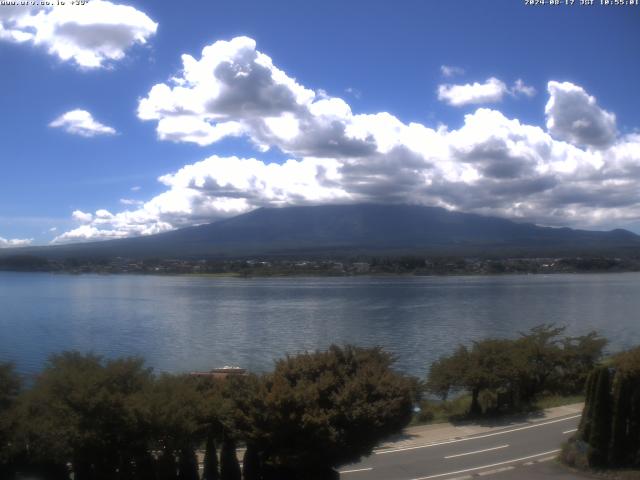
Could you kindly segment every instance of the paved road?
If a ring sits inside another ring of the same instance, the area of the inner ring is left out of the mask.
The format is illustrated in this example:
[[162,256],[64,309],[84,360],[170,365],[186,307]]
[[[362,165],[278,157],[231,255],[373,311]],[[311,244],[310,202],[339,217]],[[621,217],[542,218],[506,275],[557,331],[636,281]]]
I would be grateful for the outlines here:
[[556,457],[561,445],[575,430],[579,422],[578,414],[538,422],[515,425],[487,433],[427,444],[407,446],[376,451],[373,455],[356,464],[343,467],[340,472],[342,480],[429,480],[434,479],[449,480],[480,475],[495,474],[509,471],[515,466],[530,465]]

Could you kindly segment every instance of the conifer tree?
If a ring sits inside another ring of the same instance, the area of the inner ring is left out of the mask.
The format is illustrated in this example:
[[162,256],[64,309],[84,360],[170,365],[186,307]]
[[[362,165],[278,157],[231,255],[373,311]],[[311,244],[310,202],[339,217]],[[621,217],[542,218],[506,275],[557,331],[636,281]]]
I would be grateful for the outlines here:
[[160,456],[158,460],[157,467],[157,476],[158,480],[177,480],[177,466],[174,454],[170,451],[164,451]]
[[207,438],[204,462],[203,480],[219,480],[218,461],[216,448],[215,441],[213,434],[209,434]]
[[241,480],[241,472],[238,460],[237,458],[235,442],[229,436],[225,436],[221,449],[220,468],[220,480]]
[[180,451],[179,462],[179,467],[178,480],[199,480],[198,464],[197,459],[195,452],[193,448],[184,448]]
[[589,439],[590,450],[588,455],[590,465],[598,467],[606,466],[611,429],[611,412],[610,373],[608,368],[603,367],[598,370],[598,374],[593,402],[592,424]]
[[629,402],[630,385],[628,379],[623,376],[618,374],[614,380],[611,439],[608,462],[609,466],[619,466],[625,463],[625,459],[629,454],[628,436]]
[[588,442],[593,418],[593,408],[595,389],[596,382],[599,370],[595,368],[589,375],[587,379],[585,391],[585,405],[580,423],[578,437],[584,441]]
[[261,476],[261,471],[260,458],[259,453],[256,447],[252,444],[248,444],[243,459],[243,480],[260,480]]

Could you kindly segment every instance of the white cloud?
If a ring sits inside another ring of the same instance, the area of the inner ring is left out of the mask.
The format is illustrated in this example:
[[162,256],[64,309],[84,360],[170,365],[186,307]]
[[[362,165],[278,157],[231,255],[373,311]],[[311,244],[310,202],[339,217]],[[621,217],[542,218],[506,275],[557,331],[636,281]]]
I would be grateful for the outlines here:
[[49,54],[54,55],[63,61],[71,61],[83,68],[98,68],[123,58],[127,50],[137,44],[145,44],[156,31],[158,25],[143,12],[131,6],[117,4],[101,0],[93,0],[84,5],[74,5],[68,1],[64,6],[46,7],[20,6],[9,7],[3,6],[0,10],[0,40],[29,43],[46,48]]
[[72,212],[72,218],[76,221],[83,223],[89,223],[93,220],[93,216],[91,213],[87,213],[80,210],[76,210]]
[[145,202],[138,200],[125,198],[121,198],[119,201],[122,205],[131,206],[141,205]]
[[477,104],[496,103],[502,101],[503,97],[509,91],[507,85],[502,81],[492,76],[483,83],[475,82],[471,84],[456,85],[454,84],[443,84],[438,87],[438,99],[452,106],[462,106],[472,104]]
[[441,74],[445,77],[452,77],[458,75],[462,75],[466,72],[463,68],[455,66],[447,65],[442,65],[440,68]]
[[[584,143],[559,138],[557,128],[565,123],[556,121],[547,129],[511,118],[494,109],[482,108],[466,115],[462,127],[451,130],[444,126],[433,129],[419,123],[405,123],[389,113],[358,114],[342,99],[314,93],[275,67],[269,58],[256,50],[252,39],[242,38],[205,47],[201,60],[183,55],[184,70],[168,84],[156,84],[145,98],[140,100],[138,113],[141,118],[156,121],[159,137],[178,142],[193,142],[207,145],[227,135],[246,135],[261,150],[277,147],[291,158],[282,164],[268,163],[256,158],[210,157],[158,178],[166,191],[143,203],[120,212],[73,213],[84,224],[55,238],[56,242],[114,238],[150,234],[190,225],[206,223],[266,206],[367,202],[421,204],[556,225],[588,227],[610,227],[623,222],[640,221],[640,199],[637,194],[640,171],[640,135],[627,135],[600,149],[585,148]],[[583,92],[591,117],[609,119],[579,86],[553,83],[563,91],[550,87],[551,103],[546,115],[555,119],[574,118],[580,101],[565,102],[563,90]],[[205,135],[195,138],[193,128],[180,127],[184,119],[193,122]],[[172,137],[164,137],[163,122],[172,122]],[[525,83],[517,84],[525,96]],[[217,130],[217,135],[208,135],[209,129]]]
[[522,79],[517,79],[511,89],[511,94],[515,96],[520,95],[524,95],[528,97],[533,97],[537,93],[535,88],[531,86],[526,85]]
[[161,140],[209,145],[229,136],[247,135],[259,148],[266,149],[275,146],[296,156],[342,156],[372,152],[374,147],[367,139],[358,140],[345,136],[345,123],[351,115],[351,108],[341,99],[326,96],[326,92],[315,92],[304,87],[276,67],[268,56],[256,50],[255,40],[245,37],[238,37],[228,41],[219,41],[204,48],[200,60],[188,55],[182,55],[183,69],[167,83],[156,84],[138,104],[139,119],[157,121],[156,132]]
[[23,247],[32,244],[33,239],[6,239],[0,236],[0,249],[5,248]]
[[[523,95],[527,97],[531,97],[535,96],[536,92],[535,88],[525,84],[522,79],[517,79],[510,89],[502,80],[492,77],[482,83],[475,82],[471,84],[464,84],[460,85],[452,84],[443,84],[438,86],[438,99],[452,106],[458,107],[468,105],[495,103],[501,102],[506,95],[517,97]],[[445,70],[443,65],[442,69],[444,76],[451,76],[454,74],[444,74]]]
[[597,104],[595,97],[591,96],[581,87],[569,82],[562,82],[550,81],[548,84],[549,100],[545,107],[546,121],[547,128],[551,134],[560,139],[565,140],[577,145],[601,148],[611,145],[615,140],[617,133],[615,115],[600,108]]
[[115,135],[117,131],[113,128],[102,124],[94,119],[90,112],[80,109],[76,109],[65,113],[51,122],[49,126],[53,128],[63,128],[67,133],[88,137],[92,137],[100,135]]

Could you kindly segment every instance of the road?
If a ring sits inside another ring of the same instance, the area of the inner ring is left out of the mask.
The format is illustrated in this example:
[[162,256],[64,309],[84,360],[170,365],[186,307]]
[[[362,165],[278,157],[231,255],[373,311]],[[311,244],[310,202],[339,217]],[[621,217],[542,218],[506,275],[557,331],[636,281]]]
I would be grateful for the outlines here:
[[580,415],[569,415],[564,417],[539,422],[516,425],[487,433],[421,445],[404,446],[377,451],[369,457],[358,463],[343,467],[340,472],[340,480],[450,480],[506,472],[519,465],[537,463],[555,457],[559,451],[561,445],[577,428]]

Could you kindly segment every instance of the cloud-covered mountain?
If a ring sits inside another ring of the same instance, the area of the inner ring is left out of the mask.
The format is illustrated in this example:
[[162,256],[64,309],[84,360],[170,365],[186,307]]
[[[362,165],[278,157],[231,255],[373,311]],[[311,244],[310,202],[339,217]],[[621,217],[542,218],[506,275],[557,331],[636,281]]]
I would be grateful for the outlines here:
[[530,224],[517,223],[504,219],[450,211],[440,208],[403,205],[360,204],[356,205],[341,205],[264,208],[213,223],[142,237],[48,247],[22,248],[19,252],[56,258],[69,257],[122,257],[139,258],[160,257],[169,258],[234,257],[284,255],[298,256],[303,255],[339,256],[357,253],[384,254],[529,255],[549,255],[554,254],[577,255],[581,253],[636,252],[640,249],[640,237],[625,230],[602,232],[543,227]]
[[[227,218],[262,207],[371,203],[420,204],[557,226],[605,228],[640,221],[640,200],[637,181],[640,162],[640,134],[618,132],[615,115],[601,107],[593,96],[571,82],[548,81],[544,126],[527,124],[491,108],[482,107],[466,113],[462,125],[455,129],[442,125],[432,127],[416,122],[406,123],[388,112],[356,113],[345,100],[305,86],[275,65],[251,38],[239,37],[205,46],[200,56],[182,55],[182,68],[166,81],[154,84],[138,101],[137,118],[154,124],[158,140],[208,147],[230,137],[242,137],[257,149],[255,157],[211,155],[158,178],[165,190],[149,200],[133,199],[123,211],[74,212],[75,227],[56,236],[54,243],[97,240],[151,234]],[[536,92],[520,78],[507,82],[492,76],[486,83],[441,84],[440,97],[457,108],[518,97],[524,102]],[[284,160],[271,163],[262,159],[260,152],[274,150]]]

